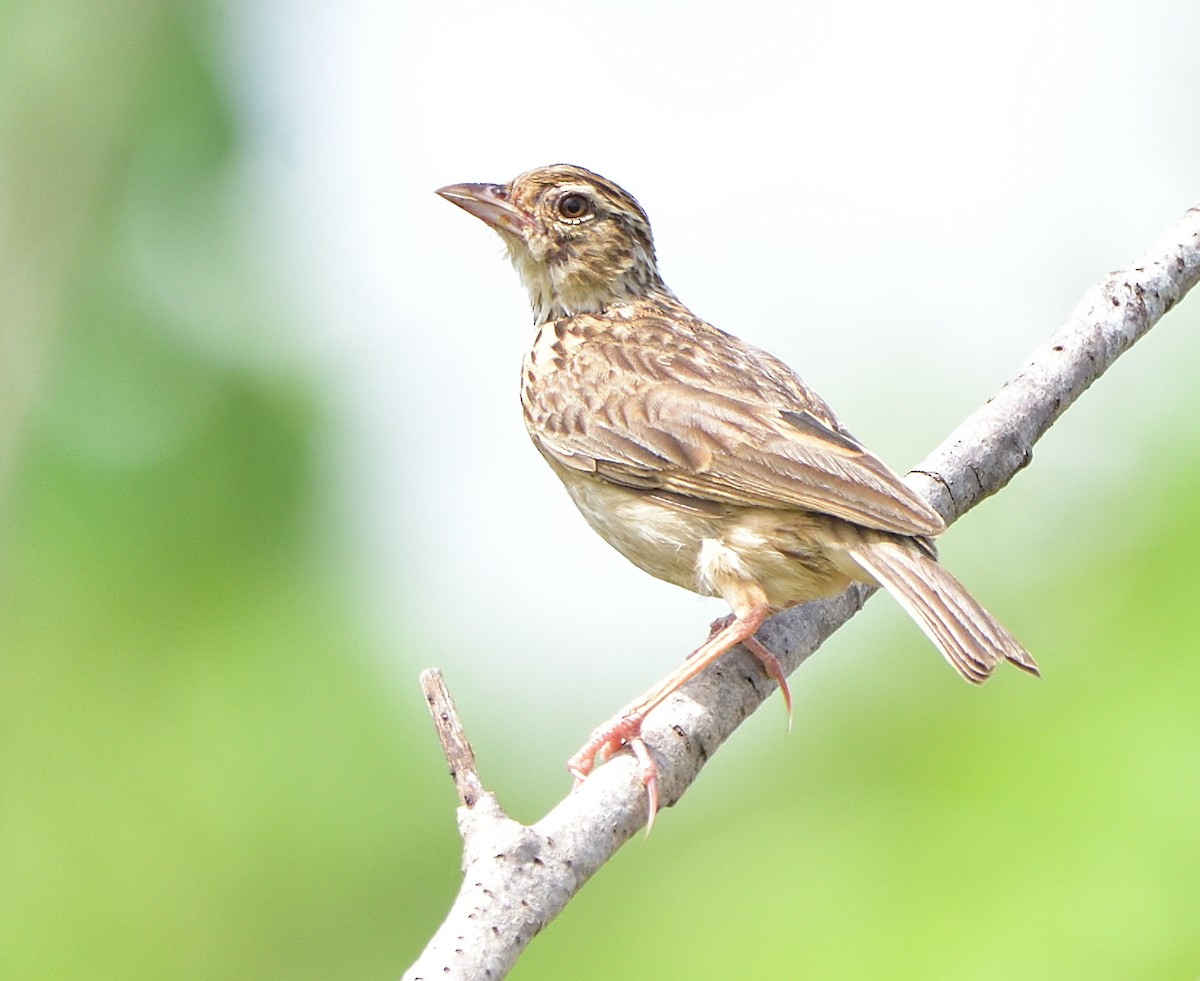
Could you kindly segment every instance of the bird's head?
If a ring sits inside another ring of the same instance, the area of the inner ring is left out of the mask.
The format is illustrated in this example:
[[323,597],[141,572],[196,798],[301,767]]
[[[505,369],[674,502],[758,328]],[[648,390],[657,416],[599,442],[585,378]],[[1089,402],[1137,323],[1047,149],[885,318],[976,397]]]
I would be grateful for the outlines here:
[[634,198],[612,182],[579,166],[556,165],[527,171],[504,185],[463,183],[440,188],[437,193],[486,223],[499,233],[529,294],[537,323],[577,313],[596,312],[657,292],[667,293],[658,274],[649,219]]

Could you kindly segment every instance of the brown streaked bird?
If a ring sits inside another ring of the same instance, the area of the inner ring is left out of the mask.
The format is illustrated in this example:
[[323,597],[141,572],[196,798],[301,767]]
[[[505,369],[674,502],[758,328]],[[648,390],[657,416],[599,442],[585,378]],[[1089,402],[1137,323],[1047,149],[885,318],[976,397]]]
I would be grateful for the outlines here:
[[777,358],[697,318],[659,278],[649,219],[635,199],[614,183],[579,166],[559,165],[530,170],[506,184],[456,184],[436,192],[497,230],[530,296],[537,332],[522,369],[522,401],[527,428],[534,443],[594,530],[634,564],[662,580],[727,601],[732,611],[683,665],[601,727],[567,765],[579,781],[602,759],[627,745],[641,764],[652,821],[657,807],[656,771],[639,733],[645,716],[709,663],[740,642],[757,657],[791,704],[780,662],[753,636],[768,614],[841,591],[854,581],[882,586],[902,605],[965,680],[982,684],[1002,659],[1036,675],[1036,662],[938,561],[931,540],[946,528],[941,517],[849,433],[822,399]]

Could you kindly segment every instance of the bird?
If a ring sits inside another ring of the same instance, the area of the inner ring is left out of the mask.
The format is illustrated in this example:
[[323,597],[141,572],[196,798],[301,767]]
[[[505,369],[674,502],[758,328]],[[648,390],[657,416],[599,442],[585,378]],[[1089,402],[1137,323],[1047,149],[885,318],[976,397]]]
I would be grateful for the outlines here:
[[526,171],[505,184],[459,183],[435,192],[497,231],[528,294],[534,317],[534,336],[521,368],[521,401],[528,434],[592,529],[635,565],[661,580],[726,601],[732,613],[712,624],[709,637],[673,672],[598,728],[567,764],[578,785],[602,762],[627,747],[639,763],[652,825],[658,806],[658,771],[640,734],[647,715],[716,658],[741,643],[780,688],[790,716],[791,697],[780,661],[754,635],[768,616],[798,604],[839,593],[854,582],[881,587],[894,597],[965,680],[980,685],[1003,660],[1037,676],[1034,657],[938,562],[933,540],[946,529],[941,516],[844,426],[824,400],[780,359],[700,319],[669,290],[659,272],[650,222],[639,202],[619,185],[583,167],[561,163]]

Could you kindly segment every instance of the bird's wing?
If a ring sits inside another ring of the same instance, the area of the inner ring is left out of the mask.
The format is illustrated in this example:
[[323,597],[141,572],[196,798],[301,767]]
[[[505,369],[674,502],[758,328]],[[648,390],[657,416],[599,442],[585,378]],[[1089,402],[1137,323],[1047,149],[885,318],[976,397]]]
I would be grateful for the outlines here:
[[[566,407],[566,398],[540,400],[541,422],[530,429],[543,451],[562,464],[629,487],[662,490],[723,504],[813,510],[883,531],[909,535],[937,535],[945,528],[941,518],[890,469],[841,428],[831,411],[779,362],[770,357],[769,369],[788,373],[774,389],[740,384],[726,386],[710,377],[705,384],[679,379],[679,372],[636,372],[598,387],[603,393],[586,411],[552,411],[554,403]],[[550,387],[580,383],[567,372],[558,374]]]

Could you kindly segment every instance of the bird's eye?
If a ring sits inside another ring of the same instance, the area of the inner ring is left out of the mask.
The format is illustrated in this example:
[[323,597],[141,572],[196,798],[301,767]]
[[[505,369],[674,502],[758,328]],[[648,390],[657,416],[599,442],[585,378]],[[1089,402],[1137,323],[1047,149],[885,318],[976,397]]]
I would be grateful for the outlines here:
[[591,202],[585,195],[578,193],[568,193],[559,199],[557,203],[557,209],[560,216],[569,222],[578,222],[589,216],[592,212]]

